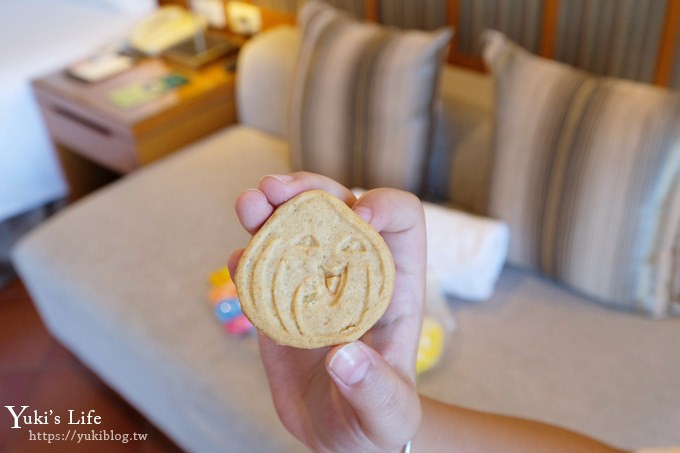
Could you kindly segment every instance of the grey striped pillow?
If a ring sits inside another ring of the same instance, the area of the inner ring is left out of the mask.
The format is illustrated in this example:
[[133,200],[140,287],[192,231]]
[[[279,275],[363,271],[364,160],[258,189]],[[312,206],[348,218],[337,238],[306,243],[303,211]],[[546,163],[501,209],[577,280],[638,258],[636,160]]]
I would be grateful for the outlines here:
[[534,56],[508,40],[501,33],[490,31],[485,37],[484,58],[494,77],[496,89],[496,117],[493,170],[489,204],[490,214],[508,222],[511,234],[510,261],[542,272],[600,301],[622,307],[635,308],[660,317],[676,310],[680,299],[680,93],[648,85],[617,79],[595,77],[566,65]]
[[306,2],[297,17],[302,34],[302,42],[294,76],[290,107],[290,138],[293,167],[327,175],[346,185],[366,187],[389,186],[417,192],[421,190],[430,141],[433,105],[437,91],[437,80],[452,31],[447,29],[435,32],[400,31],[375,24],[357,22],[344,13],[320,2]]

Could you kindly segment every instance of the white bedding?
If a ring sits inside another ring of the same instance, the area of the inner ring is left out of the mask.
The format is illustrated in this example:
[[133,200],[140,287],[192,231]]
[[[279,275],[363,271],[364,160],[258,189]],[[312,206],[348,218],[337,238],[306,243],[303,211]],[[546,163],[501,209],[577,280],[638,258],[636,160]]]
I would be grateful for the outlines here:
[[131,0],[2,0],[0,7],[0,221],[65,195],[66,188],[30,88],[30,79],[66,65],[115,40],[123,38],[132,25],[155,6],[154,0]]

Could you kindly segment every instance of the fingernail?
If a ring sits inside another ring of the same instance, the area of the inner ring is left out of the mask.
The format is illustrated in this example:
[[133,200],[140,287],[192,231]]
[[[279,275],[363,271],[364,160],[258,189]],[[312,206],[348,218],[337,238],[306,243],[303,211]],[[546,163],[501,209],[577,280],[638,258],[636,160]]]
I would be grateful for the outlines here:
[[267,175],[262,178],[263,179],[268,177],[273,178],[284,184],[286,184],[293,181],[294,177],[291,175],[277,175],[269,174],[271,175]]
[[371,363],[369,356],[358,343],[354,342],[346,345],[339,349],[332,358],[329,364],[329,368],[332,374],[336,376],[340,381],[346,385],[351,386],[356,384],[363,380],[366,376]]
[[354,211],[355,213],[365,221],[370,224],[370,223],[372,219],[372,212],[368,207],[362,206],[358,206]]

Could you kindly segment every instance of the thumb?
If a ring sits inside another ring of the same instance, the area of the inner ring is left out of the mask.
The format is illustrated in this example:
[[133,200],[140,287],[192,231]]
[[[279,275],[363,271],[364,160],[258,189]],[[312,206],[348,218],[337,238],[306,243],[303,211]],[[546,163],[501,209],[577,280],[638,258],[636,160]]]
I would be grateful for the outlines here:
[[326,357],[326,368],[338,390],[355,412],[365,433],[377,447],[400,449],[411,439],[418,429],[421,417],[420,400],[414,383],[406,378],[402,378],[378,353],[362,342],[356,341],[333,349]]

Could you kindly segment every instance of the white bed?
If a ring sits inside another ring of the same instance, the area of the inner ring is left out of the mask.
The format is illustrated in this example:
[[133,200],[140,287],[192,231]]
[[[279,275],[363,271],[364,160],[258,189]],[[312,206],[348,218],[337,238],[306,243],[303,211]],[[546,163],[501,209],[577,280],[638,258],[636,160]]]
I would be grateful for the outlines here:
[[92,52],[101,47],[123,38],[132,25],[156,6],[155,0],[1,0],[0,5],[0,221],[66,195],[66,188],[30,88],[30,79],[65,65]]

